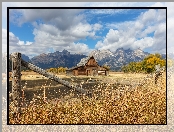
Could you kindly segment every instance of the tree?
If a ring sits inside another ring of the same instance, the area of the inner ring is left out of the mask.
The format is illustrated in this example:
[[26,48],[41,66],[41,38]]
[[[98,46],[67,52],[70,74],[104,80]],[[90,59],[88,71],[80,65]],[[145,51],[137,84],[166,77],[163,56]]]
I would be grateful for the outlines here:
[[165,66],[166,68],[166,60],[162,59],[162,56],[160,54],[156,53],[157,54],[151,54],[144,58],[144,60],[140,62],[130,62],[129,64],[122,67],[122,71],[127,72],[140,72],[151,73],[155,71],[155,65],[156,65],[160,64],[160,68],[161,67]]
[[145,58],[142,62],[143,66],[143,70],[147,73],[150,73],[155,71],[155,65],[161,64],[160,65],[160,67],[166,66],[164,65],[166,64],[164,59],[162,59],[161,55],[160,55],[156,53],[157,54],[151,54]]
[[138,73],[142,71],[142,62],[137,62],[136,65],[136,72]]
[[110,66],[104,65],[103,64],[103,68],[104,68],[109,71],[110,70]]
[[54,72],[54,68],[50,68],[49,71],[50,72]]

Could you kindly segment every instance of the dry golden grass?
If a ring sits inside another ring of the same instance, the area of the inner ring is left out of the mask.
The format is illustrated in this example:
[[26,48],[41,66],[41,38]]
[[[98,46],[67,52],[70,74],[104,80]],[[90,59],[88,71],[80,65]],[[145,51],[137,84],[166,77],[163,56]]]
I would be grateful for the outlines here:
[[[158,84],[159,85],[155,85],[153,80],[148,80],[150,81],[142,86],[139,86],[135,88],[130,88],[125,86],[123,94],[119,91],[119,88],[113,89],[112,85],[108,83],[106,88],[102,89],[103,84],[95,86],[94,91],[94,97],[90,98],[84,96],[77,98],[72,98],[72,95],[67,96],[63,99],[57,100],[57,103],[54,104],[49,101],[45,102],[42,98],[39,103],[31,103],[28,107],[23,110],[22,114],[20,114],[18,118],[13,116],[14,107],[10,104],[9,123],[12,124],[166,124],[166,82],[165,75],[159,79]],[[100,97],[96,94],[100,90]]]
[[[131,78],[139,78],[147,76],[144,74],[139,74],[141,73],[137,74],[126,73],[118,72],[111,72],[110,71],[109,76],[105,77],[107,76],[96,76],[95,78],[101,79],[102,77],[102,79],[105,78],[113,79],[118,78],[122,78],[126,77]],[[43,76],[38,73],[32,71],[30,72],[21,72],[22,76],[21,75],[21,80],[34,80],[41,79],[45,79],[47,78]],[[65,73],[61,73],[63,74],[54,74],[61,78],[70,78],[68,75],[67,77]],[[88,76],[82,75],[78,76],[76,77],[78,78],[85,78]],[[9,72],[10,75],[13,73]],[[12,80],[12,78],[9,79]]]
[[[34,80],[43,79],[47,79],[45,76],[41,75],[38,73],[32,71],[30,72],[21,72],[22,76],[21,75],[21,80]],[[66,78],[67,76],[64,74],[55,74],[62,78]],[[12,72],[9,72],[9,75],[11,76]],[[11,82],[12,78],[10,77],[9,79]]]

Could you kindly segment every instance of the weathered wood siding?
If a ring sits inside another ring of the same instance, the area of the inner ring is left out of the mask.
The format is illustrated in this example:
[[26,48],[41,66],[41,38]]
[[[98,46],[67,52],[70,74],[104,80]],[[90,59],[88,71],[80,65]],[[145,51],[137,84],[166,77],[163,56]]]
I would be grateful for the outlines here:
[[71,74],[75,76],[82,75],[92,76],[101,75],[107,75],[110,73],[104,68],[99,66],[95,59],[93,58],[95,57],[91,57],[88,61],[87,63],[82,66],[76,67],[73,69],[73,68],[69,70],[67,70],[67,75],[71,75]]
[[98,66],[98,65],[94,58],[91,58],[87,63],[88,66]]
[[78,76],[78,70],[73,70],[75,76]]

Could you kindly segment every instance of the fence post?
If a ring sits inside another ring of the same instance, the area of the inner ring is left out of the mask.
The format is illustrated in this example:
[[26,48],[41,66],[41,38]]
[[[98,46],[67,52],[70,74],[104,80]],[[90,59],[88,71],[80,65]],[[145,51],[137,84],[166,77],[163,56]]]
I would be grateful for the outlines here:
[[12,101],[14,102],[15,112],[20,113],[21,111],[21,104],[22,98],[21,100],[22,95],[21,86],[21,53],[16,52],[11,54],[12,64]]

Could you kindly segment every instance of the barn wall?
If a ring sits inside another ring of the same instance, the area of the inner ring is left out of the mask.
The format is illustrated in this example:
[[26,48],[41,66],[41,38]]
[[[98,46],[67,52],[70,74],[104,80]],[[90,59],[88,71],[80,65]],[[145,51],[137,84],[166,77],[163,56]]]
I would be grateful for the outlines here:
[[74,76],[78,76],[78,70],[73,70],[73,72]]
[[78,70],[78,75],[86,75],[86,70]]
[[96,63],[95,59],[90,59],[87,63],[87,65],[92,66],[97,66],[97,61]]
[[109,74],[109,71],[106,71],[106,76],[110,75]]
[[105,71],[104,70],[100,70],[99,72],[98,70],[98,75],[105,75]]
[[74,70],[68,70],[67,69],[66,74],[70,76],[75,75],[73,76],[84,75],[91,76],[104,75],[108,76],[109,75],[109,71],[104,70],[100,70],[98,71],[97,69],[93,70],[93,68],[87,68],[89,69],[81,70],[76,70],[78,69]]

